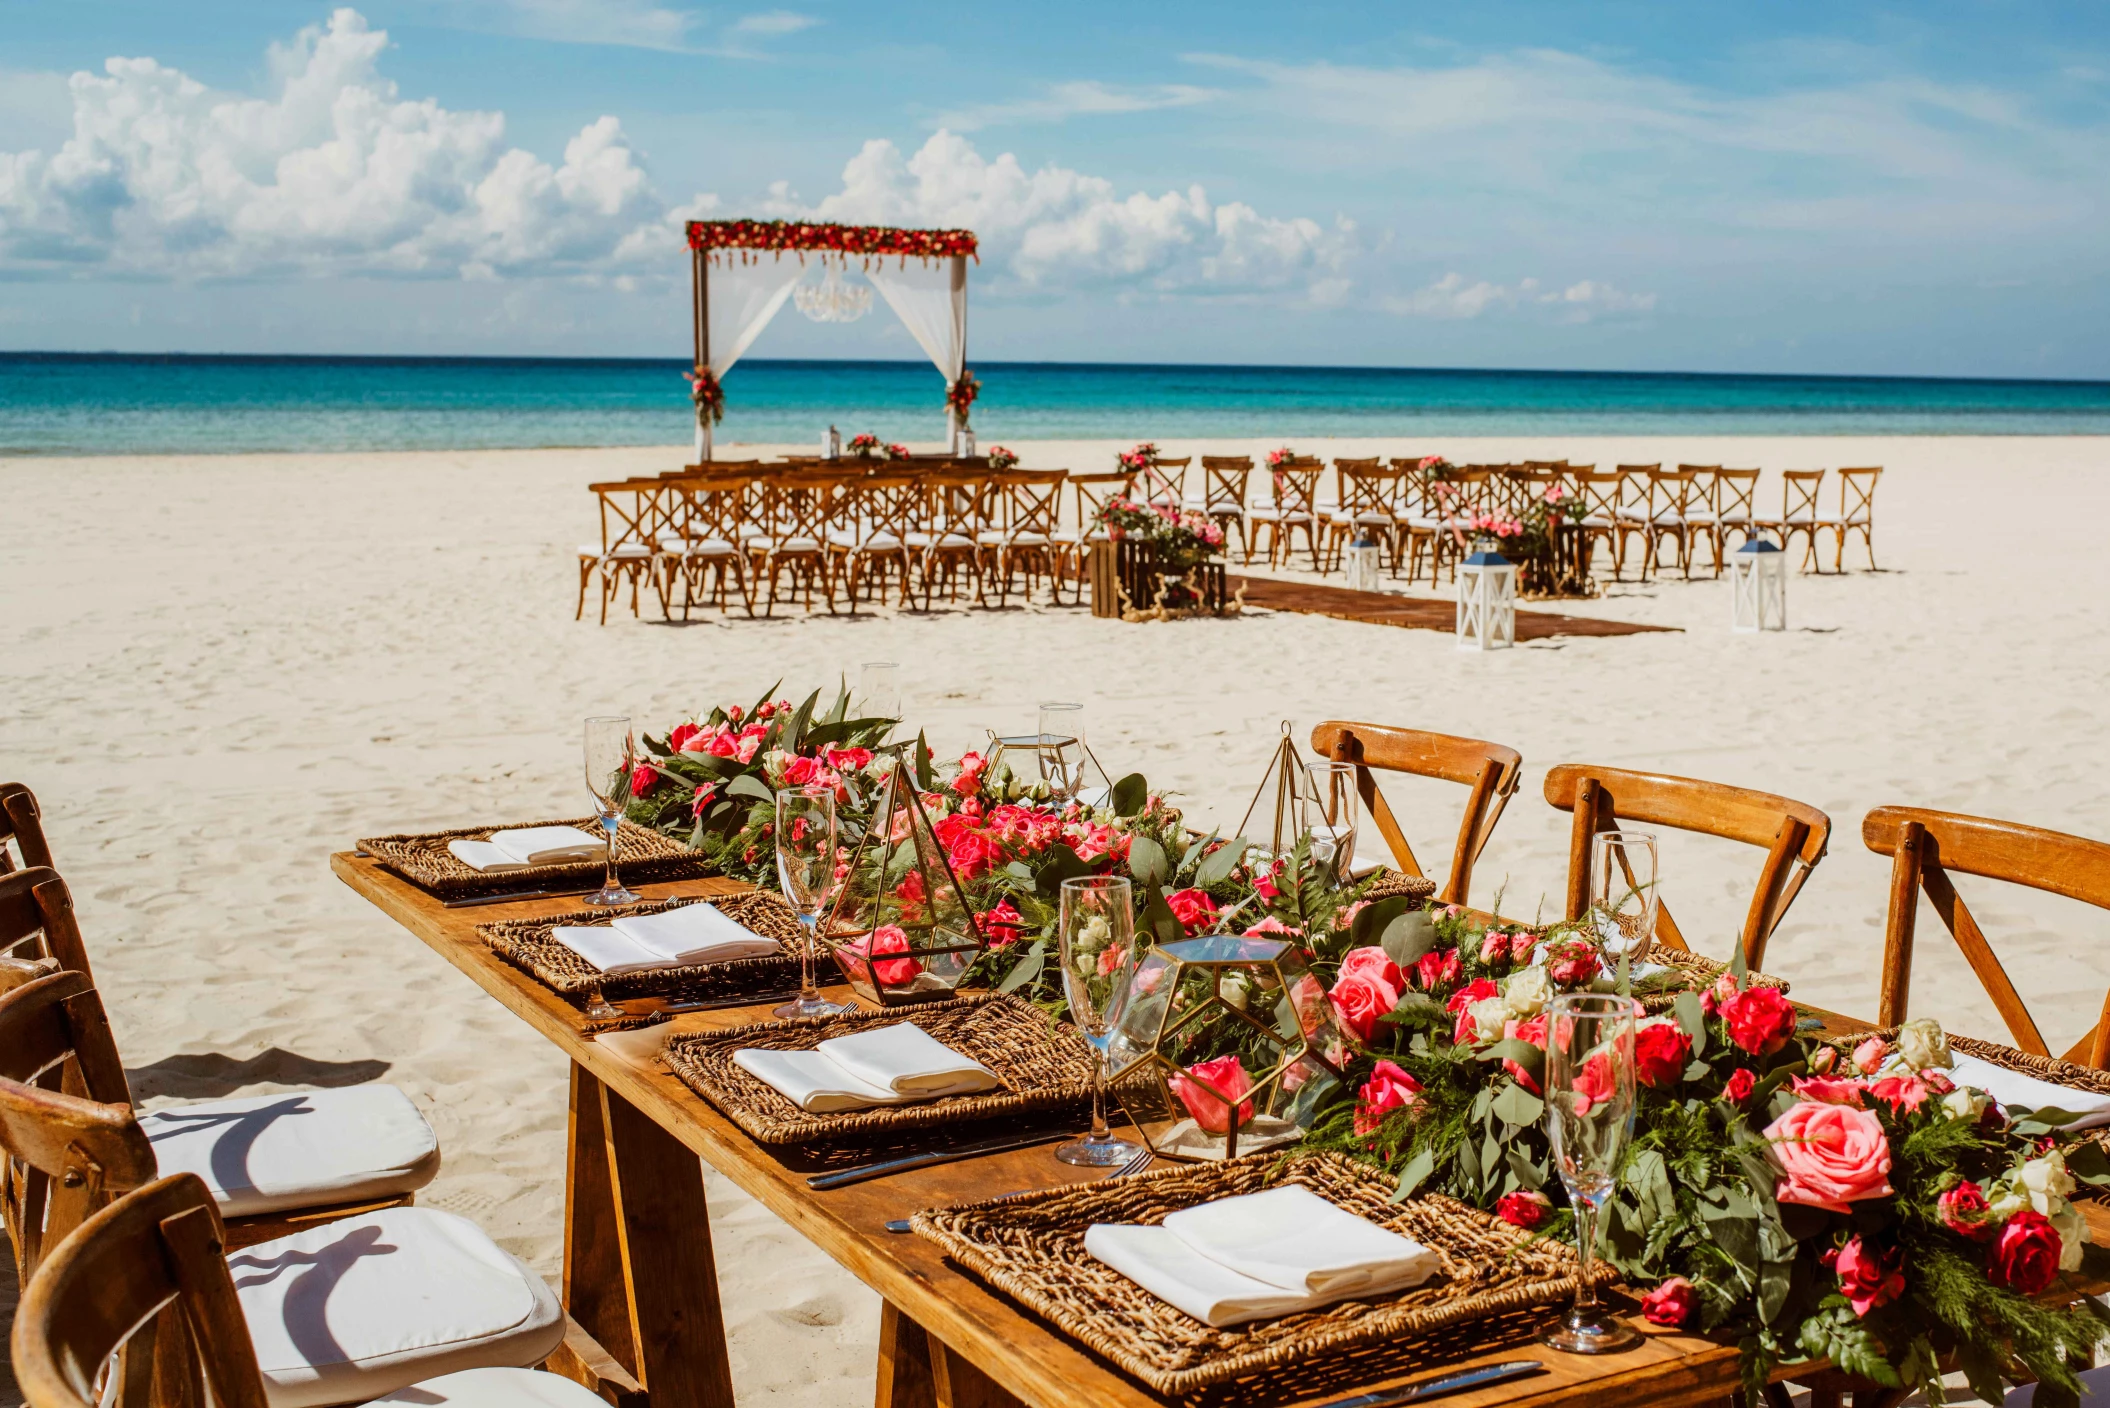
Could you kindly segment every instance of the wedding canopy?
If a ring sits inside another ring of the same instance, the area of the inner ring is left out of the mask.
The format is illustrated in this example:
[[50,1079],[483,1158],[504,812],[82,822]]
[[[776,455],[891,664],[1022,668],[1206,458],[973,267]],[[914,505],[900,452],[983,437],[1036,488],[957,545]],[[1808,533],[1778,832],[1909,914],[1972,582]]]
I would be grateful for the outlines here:
[[965,370],[967,260],[977,257],[976,237],[970,230],[901,228],[775,221],[691,221],[686,228],[691,251],[695,371],[690,374],[697,411],[696,451],[701,461],[710,459],[713,426],[723,416],[723,378],[780,310],[805,270],[808,254],[846,267],[853,258],[946,379],[947,444],[956,444],[979,385]]

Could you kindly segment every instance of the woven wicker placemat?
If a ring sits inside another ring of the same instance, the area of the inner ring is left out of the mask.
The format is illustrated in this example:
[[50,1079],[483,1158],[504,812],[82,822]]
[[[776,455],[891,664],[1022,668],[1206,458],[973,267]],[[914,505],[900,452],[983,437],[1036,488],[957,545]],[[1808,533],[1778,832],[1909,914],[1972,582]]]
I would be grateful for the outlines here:
[[[797,946],[801,929],[794,912],[780,896],[763,890],[734,896],[652,901],[612,909],[584,910],[544,918],[500,921],[479,926],[477,932],[493,951],[561,995],[578,1002],[588,1000],[596,985],[609,1002],[649,995],[677,1000],[710,1000],[796,987],[800,978]],[[651,914],[706,902],[758,935],[778,941],[780,953],[608,977],[550,934],[556,926],[604,925],[622,916]],[[831,958],[817,958],[817,981],[835,981]]]
[[[2036,1055],[2008,1046],[1971,1037],[1947,1034],[1947,1042],[1951,1049],[2040,1080],[2097,1095],[2110,1096],[2110,1073],[2057,1058]],[[1899,1029],[1890,1027],[1825,1039],[1846,1053],[1872,1036],[1887,1041],[1894,1041]]]
[[[1334,1153],[1292,1155],[1265,1153],[1226,1162],[1188,1166],[913,1215],[913,1230],[940,1245],[952,1258],[1162,1394],[1180,1395],[1310,1360],[1336,1369],[1342,1357],[1369,1354],[1372,1376],[1400,1337],[1565,1301],[1577,1290],[1573,1252],[1437,1193],[1390,1203],[1396,1179]],[[1095,1222],[1158,1224],[1172,1211],[1285,1183],[1299,1183],[1351,1212],[1435,1250],[1443,1272],[1427,1284],[1366,1302],[1352,1300],[1300,1314],[1216,1330],[1180,1311],[1084,1252],[1084,1233]]]
[[1370,900],[1398,897],[1406,897],[1423,901],[1430,899],[1436,892],[1436,882],[1426,877],[1409,876],[1380,866],[1362,893],[1362,898]]
[[[460,862],[446,847],[454,839],[485,840],[496,831],[546,826],[571,826],[594,835],[602,834],[600,820],[586,817],[465,828],[442,832],[398,834],[359,840],[358,846],[381,863],[444,901],[519,890],[578,888],[582,890],[598,886],[605,873],[604,860],[529,867],[502,873],[482,873]],[[651,883],[700,877],[715,873],[705,858],[684,849],[677,840],[625,819],[618,825],[617,856],[621,877],[627,883]]]
[[[1009,995],[973,995],[907,1009],[845,1013],[833,1017],[768,1023],[670,1039],[662,1058],[677,1076],[763,1144],[818,1143],[1032,1112],[1067,1111],[1084,1107],[1090,1092],[1090,1049],[1069,1025],[1054,1026],[1040,1009]],[[1001,1082],[998,1090],[907,1105],[825,1115],[808,1114],[733,1062],[733,1052],[743,1048],[809,1050],[825,1040],[909,1020],[946,1046],[985,1065]]]
[[[1667,966],[1677,970],[1686,978],[1691,990],[1704,990],[1729,970],[1728,965],[1687,950],[1673,948],[1654,942],[1637,960]],[[1640,996],[1644,1009],[1652,1013],[1668,1010],[1675,1002],[1676,994],[1658,992]],[[1791,986],[1786,980],[1756,971],[1749,973],[1750,985],[1772,988],[1786,994]]]

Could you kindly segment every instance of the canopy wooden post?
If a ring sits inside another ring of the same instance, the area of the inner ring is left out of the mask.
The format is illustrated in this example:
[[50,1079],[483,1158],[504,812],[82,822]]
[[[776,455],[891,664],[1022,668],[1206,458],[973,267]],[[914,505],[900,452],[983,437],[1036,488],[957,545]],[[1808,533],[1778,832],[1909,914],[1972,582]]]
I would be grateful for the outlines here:
[[[708,268],[706,252],[701,248],[692,246],[692,312],[694,365],[699,371],[709,367],[708,298]],[[698,406],[695,450],[700,462],[707,463],[712,459],[712,429],[707,414]]]

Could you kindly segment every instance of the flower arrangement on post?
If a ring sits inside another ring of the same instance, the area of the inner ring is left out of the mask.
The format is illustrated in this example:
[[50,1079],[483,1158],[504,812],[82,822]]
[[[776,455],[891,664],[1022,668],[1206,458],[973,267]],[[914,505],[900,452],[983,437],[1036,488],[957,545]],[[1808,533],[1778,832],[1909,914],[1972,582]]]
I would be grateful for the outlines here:
[[695,406],[699,423],[707,422],[712,425],[721,423],[724,412],[724,396],[722,386],[713,372],[707,366],[699,366],[683,375],[691,388],[691,399]]
[[986,459],[991,470],[998,471],[1010,470],[1019,464],[1019,455],[1003,446],[991,446],[987,452]]
[[962,375],[949,385],[946,395],[946,404],[962,428],[968,424],[971,406],[980,394],[981,387],[977,378],[970,372],[963,371]]
[[889,443],[884,446],[884,457],[889,461],[904,461],[911,458],[911,453],[904,444],[896,443]]
[[877,457],[881,451],[881,443],[874,434],[867,432],[853,436],[847,443],[845,449],[849,456],[861,459],[871,459]]

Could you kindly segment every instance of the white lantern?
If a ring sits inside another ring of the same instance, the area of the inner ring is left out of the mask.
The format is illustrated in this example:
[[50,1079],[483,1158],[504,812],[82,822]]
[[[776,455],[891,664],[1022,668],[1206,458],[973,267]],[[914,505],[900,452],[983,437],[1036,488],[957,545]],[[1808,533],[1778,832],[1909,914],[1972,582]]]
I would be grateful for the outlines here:
[[1359,528],[1357,535],[1344,551],[1342,568],[1346,587],[1351,590],[1367,592],[1381,591],[1381,568],[1379,547],[1371,538],[1367,530]]
[[1737,633],[1785,630],[1785,553],[1769,539],[1755,536],[1748,539],[1730,558],[1732,590],[1732,630]]
[[1463,650],[1484,650],[1513,647],[1515,637],[1515,567],[1498,551],[1482,548],[1468,555],[1456,570],[1457,605],[1456,612],[1457,649]]
[[839,431],[834,425],[830,425],[822,438],[821,449],[821,458],[825,460],[835,460],[841,458],[841,439]]
[[961,426],[958,435],[959,443],[957,453],[960,458],[975,458],[977,451],[975,433],[969,427]]

